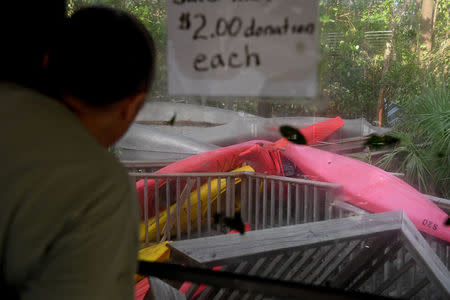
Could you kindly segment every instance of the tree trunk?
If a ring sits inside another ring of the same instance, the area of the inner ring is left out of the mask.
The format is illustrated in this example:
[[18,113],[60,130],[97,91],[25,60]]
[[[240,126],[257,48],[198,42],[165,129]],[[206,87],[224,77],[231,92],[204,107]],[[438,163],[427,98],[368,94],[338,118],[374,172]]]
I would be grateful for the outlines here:
[[[436,45],[435,42],[435,37],[433,36],[435,32],[437,16],[439,11],[439,0],[435,0],[434,7],[433,17],[432,24],[432,43]],[[448,31],[447,34],[448,36]],[[433,49],[433,46],[432,47]]]
[[436,21],[439,7],[439,0],[436,0],[434,6],[433,18],[432,25],[432,30],[434,31]]
[[392,39],[386,43],[386,48],[384,54],[384,58],[382,71],[381,78],[380,83],[381,81],[381,86],[379,94],[378,107],[377,120],[378,118],[377,125],[377,126],[381,127],[382,125],[384,110],[385,87],[383,82],[386,74],[389,68],[390,59],[392,51]]
[[425,53],[430,51],[432,47],[432,28],[433,30],[432,24],[433,18],[434,0],[423,0],[422,4],[421,15],[420,31],[421,43],[422,44],[425,45],[425,48],[421,45],[420,50],[420,58],[422,62],[425,54]]
[[413,14],[414,16],[411,24],[412,26],[416,31],[414,42],[412,48],[411,46],[411,51],[415,53],[419,53],[420,43],[420,34],[419,30],[420,18],[420,12],[422,0],[415,0],[416,4],[415,3]]

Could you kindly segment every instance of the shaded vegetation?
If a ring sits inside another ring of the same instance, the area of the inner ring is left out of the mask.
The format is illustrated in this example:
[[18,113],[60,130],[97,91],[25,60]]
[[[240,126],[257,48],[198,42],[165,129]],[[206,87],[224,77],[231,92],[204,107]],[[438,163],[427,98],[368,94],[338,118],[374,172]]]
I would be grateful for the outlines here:
[[450,97],[448,86],[442,85],[430,84],[424,88],[422,93],[404,104],[402,108],[404,112],[401,118],[401,121],[395,129],[394,133],[401,141],[399,145],[390,153],[382,157],[378,163],[380,166],[389,170],[405,173],[409,182],[415,185],[422,191],[428,193],[432,193],[445,198],[450,198]]
[[[158,49],[158,76],[151,98],[162,101],[188,102],[244,111],[256,114],[283,116],[311,115],[334,116],[339,115],[344,118],[355,118],[364,117],[370,121],[376,121],[378,117],[379,101],[386,99],[386,105],[404,103],[419,92],[426,73],[448,81],[448,66],[450,59],[448,54],[449,11],[448,1],[434,0],[434,13],[431,29],[433,46],[429,51],[421,38],[422,34],[421,21],[421,1],[412,0],[320,0],[320,43],[321,59],[319,70],[320,93],[317,99],[311,101],[295,98],[265,98],[263,102],[271,104],[261,110],[261,97],[173,97],[167,95],[166,41],[167,35],[166,17],[166,0],[68,0],[68,14],[85,5],[109,5],[128,11],[142,21],[154,35]],[[386,120],[386,111],[382,110],[383,124]],[[388,32],[373,36],[370,32]]]

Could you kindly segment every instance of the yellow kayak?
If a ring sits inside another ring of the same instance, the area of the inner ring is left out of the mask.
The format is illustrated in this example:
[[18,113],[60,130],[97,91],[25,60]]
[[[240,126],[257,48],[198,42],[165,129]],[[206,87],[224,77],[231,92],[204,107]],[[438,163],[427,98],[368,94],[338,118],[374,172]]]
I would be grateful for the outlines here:
[[[170,257],[170,248],[166,245],[172,241],[165,241],[167,242],[162,242],[139,250],[138,255],[138,260],[146,261],[151,262],[162,262],[167,261]],[[136,274],[134,278],[134,282],[136,283],[140,281],[145,278],[145,276],[137,274]]]
[[[190,200],[191,230],[197,229],[197,190],[190,193]],[[201,213],[202,224],[205,220],[205,216],[207,212],[207,206],[208,184],[206,183],[200,187]],[[216,211],[215,205],[218,194],[217,179],[211,180],[211,211]],[[148,241],[156,241],[156,218],[154,217],[149,219],[148,234]],[[185,201],[180,212],[181,221],[180,223],[182,231],[186,230],[187,224],[187,207],[188,201]],[[162,237],[163,235],[163,229],[167,219],[167,210],[164,211],[159,214],[159,227]],[[142,243],[145,239],[145,223],[141,221],[140,234],[140,239]],[[231,172],[236,172],[247,171],[251,172],[255,171],[249,166],[243,166],[245,167],[237,168]],[[224,193],[226,190],[226,180],[221,179],[220,194]],[[173,204],[170,208],[171,218],[176,218],[174,213],[176,208],[176,204]],[[235,178],[235,185],[241,182],[240,178]],[[171,233],[175,234],[174,229],[172,229]],[[235,205],[239,205],[238,200]],[[172,223],[176,224],[176,220]]]
[[169,259],[170,255],[170,250],[168,246],[167,248],[167,244],[171,242],[170,241],[166,241],[139,250],[138,255],[138,260],[148,261],[151,262],[163,262]]

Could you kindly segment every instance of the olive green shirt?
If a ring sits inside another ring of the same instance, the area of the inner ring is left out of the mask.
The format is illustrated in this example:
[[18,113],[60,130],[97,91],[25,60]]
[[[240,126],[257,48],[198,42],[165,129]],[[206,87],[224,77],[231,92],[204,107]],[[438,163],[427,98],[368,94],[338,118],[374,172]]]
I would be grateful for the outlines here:
[[138,212],[135,188],[130,183],[128,175],[113,155],[100,146],[81,124],[78,118],[62,104],[38,93],[12,84],[0,83],[0,279],[3,285],[16,291],[22,299],[133,299],[133,276],[135,272],[138,243]]

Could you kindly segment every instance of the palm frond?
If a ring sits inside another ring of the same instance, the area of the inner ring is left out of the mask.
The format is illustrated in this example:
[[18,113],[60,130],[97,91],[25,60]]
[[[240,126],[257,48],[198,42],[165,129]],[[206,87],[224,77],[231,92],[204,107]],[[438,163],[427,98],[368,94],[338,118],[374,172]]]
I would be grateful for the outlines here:
[[445,197],[450,197],[450,96],[448,88],[444,85],[438,86],[433,83],[426,82],[421,93],[402,106],[403,113],[400,124],[395,130],[395,134],[400,138],[401,142],[392,152],[385,155],[379,160],[378,165],[385,169],[400,172],[404,172],[408,181],[419,188],[422,191],[429,193],[435,193]]

